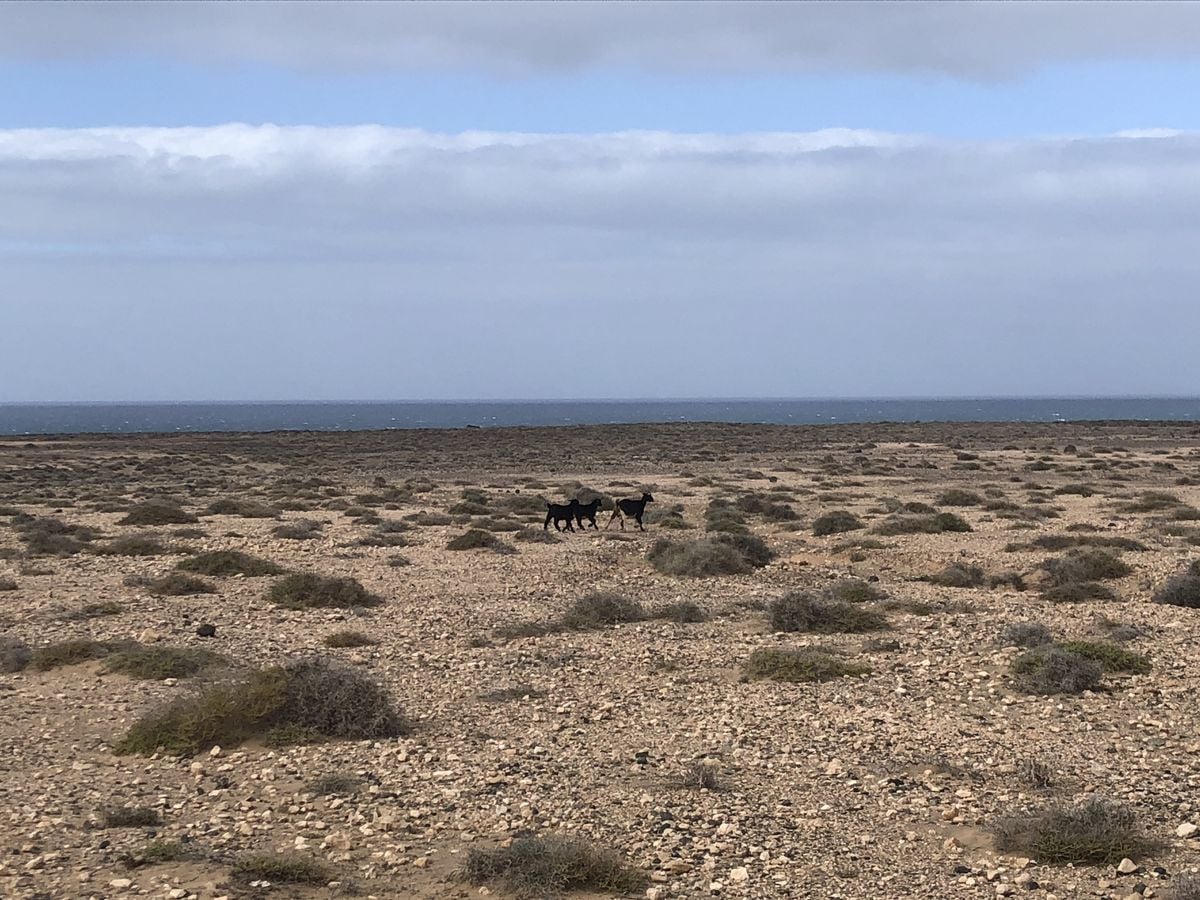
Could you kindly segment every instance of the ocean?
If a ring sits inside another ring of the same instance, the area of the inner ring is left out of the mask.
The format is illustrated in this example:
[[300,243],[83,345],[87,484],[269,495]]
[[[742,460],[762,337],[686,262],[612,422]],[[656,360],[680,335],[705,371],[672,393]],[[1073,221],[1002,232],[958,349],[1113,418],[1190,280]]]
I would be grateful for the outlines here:
[[790,399],[562,401],[161,403],[84,403],[0,404],[0,435],[95,433],[208,432],[261,432],[283,430],[339,431],[362,430],[684,422],[693,421],[776,424],[815,424],[893,422],[1015,421],[1041,422],[1095,420],[1200,421],[1200,398],[989,398],[981,399]]

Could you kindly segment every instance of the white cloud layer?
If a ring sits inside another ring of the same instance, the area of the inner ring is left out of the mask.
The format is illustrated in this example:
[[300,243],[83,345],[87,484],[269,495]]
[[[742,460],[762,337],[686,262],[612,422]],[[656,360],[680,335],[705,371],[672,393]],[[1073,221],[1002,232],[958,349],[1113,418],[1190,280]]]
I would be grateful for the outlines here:
[[648,133],[555,136],[481,133],[446,135],[387,128],[285,128],[229,125],[211,128],[0,131],[0,302],[12,344],[0,358],[0,399],[310,398],[1195,393],[1193,358],[1200,313],[1193,291],[1200,277],[1200,136],[1171,132],[1086,139],[959,143],[869,132],[727,135]]
[[938,73],[974,79],[1004,77],[1047,63],[1116,58],[1197,58],[1200,54],[1200,5],[1170,2],[902,3],[862,2],[812,3],[606,3],[577,1],[552,3],[0,3],[0,56],[15,58],[85,58],[109,55],[155,55],[201,62],[252,61],[307,68],[375,68],[467,67],[514,73],[576,70],[599,66],[623,66],[672,72],[839,70]]

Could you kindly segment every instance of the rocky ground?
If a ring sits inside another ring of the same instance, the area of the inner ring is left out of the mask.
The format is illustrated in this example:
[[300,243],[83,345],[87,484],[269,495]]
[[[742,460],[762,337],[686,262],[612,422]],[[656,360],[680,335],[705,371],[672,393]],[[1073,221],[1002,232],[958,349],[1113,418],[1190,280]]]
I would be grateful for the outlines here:
[[[1200,425],[1116,424],[795,427],[703,425],[436,432],[46,438],[0,442],[0,587],[0,641],[36,649],[75,638],[214,650],[230,667],[195,679],[133,680],[96,660],[44,670],[24,666],[0,675],[0,893],[6,897],[505,897],[503,886],[473,886],[460,877],[465,855],[529,833],[573,836],[616,851],[647,880],[632,896],[764,898],[1168,897],[1183,874],[1200,867],[1193,824],[1200,824],[1200,672],[1194,664],[1200,611],[1150,602],[1156,589],[1200,555]],[[273,746],[254,741],[186,756],[114,754],[113,745],[140,715],[210,679],[311,655],[337,659],[384,683],[412,726],[402,738]],[[1022,811],[1093,796],[1127,805],[1158,847],[1124,865],[1057,865],[995,848],[994,823]],[[264,596],[279,576],[210,578],[215,594],[158,597],[144,586],[197,552],[240,549],[295,571],[352,577],[386,602],[368,609],[282,609]],[[1059,638],[1110,639],[1149,658],[1149,673],[1105,677],[1105,689],[1051,697],[1018,691],[1008,667],[1021,652],[998,637],[1012,622],[1042,622]],[[659,574],[645,558],[655,539],[700,539],[712,499],[740,502],[747,527],[774,551],[773,561],[747,574],[695,577]],[[879,580],[888,629],[866,634],[772,633],[768,605],[790,590],[818,590],[847,575]],[[1113,550],[1132,573],[1105,581],[1117,599],[1059,603],[1043,597],[1044,562],[1063,553],[1031,545],[1037,538],[1076,534],[1131,538],[1146,549]],[[533,498],[559,499],[583,485],[611,498],[654,494],[646,530],[585,531],[550,544],[516,540],[519,525],[542,529]],[[707,620],[691,624],[656,618],[587,630],[509,631],[513,625],[551,622],[592,591],[616,592],[650,609],[685,600],[699,605]],[[815,685],[745,679],[742,664],[757,648],[830,647],[871,671]],[[245,854],[282,852],[326,864],[329,883],[293,886],[233,871]],[[924,504],[965,518],[972,532],[873,534],[904,503]],[[31,546],[21,528],[32,517],[93,528],[76,552]],[[117,524],[141,500],[174,501],[200,521],[151,527]],[[958,588],[921,581],[955,562],[1023,580]],[[515,552],[446,549],[469,525],[485,526]],[[866,528],[818,537],[812,523],[833,509],[855,513]],[[155,537],[167,552],[148,555],[96,552],[129,534]],[[118,828],[104,814],[116,806],[156,810],[157,824]],[[324,523],[307,541],[274,536],[273,529],[301,519]],[[351,775],[354,787],[321,796],[311,782],[324,775]],[[330,649],[323,640],[349,628],[378,643]],[[687,775],[701,761],[717,784],[698,788]],[[229,499],[262,517],[207,511]],[[977,495],[961,506],[942,502],[951,488]],[[685,527],[662,524],[673,507]]]

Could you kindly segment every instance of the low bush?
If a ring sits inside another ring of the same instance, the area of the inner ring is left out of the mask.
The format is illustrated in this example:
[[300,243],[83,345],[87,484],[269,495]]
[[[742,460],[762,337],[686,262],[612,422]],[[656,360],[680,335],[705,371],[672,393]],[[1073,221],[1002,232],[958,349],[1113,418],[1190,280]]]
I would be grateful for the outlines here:
[[865,527],[864,523],[856,516],[846,510],[834,510],[818,516],[813,522],[812,531],[815,536],[824,536],[858,530]]
[[349,648],[378,645],[378,641],[362,632],[351,630],[341,630],[326,636],[323,640],[324,645],[331,648]]
[[383,601],[369,592],[355,578],[326,576],[310,573],[296,573],[284,577],[274,584],[266,594],[266,598],[278,606],[288,609],[371,607],[380,605]]
[[23,641],[13,638],[0,638],[0,673],[12,673],[22,671],[31,664],[33,653],[30,647]]
[[[663,538],[657,540],[647,553],[647,559],[657,571],[670,575],[701,577],[723,575],[746,574],[756,566],[737,545],[726,538],[745,538],[749,535],[722,535],[718,537],[678,542]],[[759,549],[754,544],[746,544],[748,552],[756,553],[756,562],[771,552],[764,545]]]
[[407,732],[407,725],[384,688],[359,671],[319,659],[302,659],[277,667],[255,671],[238,678],[209,684],[189,696],[181,697],[139,719],[113,749],[119,754],[164,752],[188,756],[218,745],[231,748],[253,738],[271,740],[281,735],[292,740],[371,739],[394,737]]
[[1132,569],[1120,559],[1103,549],[1092,547],[1084,547],[1071,550],[1062,557],[1045,560],[1042,566],[1054,584],[1063,584],[1077,582],[1088,582],[1122,578],[1132,573]]
[[513,538],[517,541],[525,543],[533,543],[556,544],[562,542],[562,538],[551,532],[540,528],[526,527],[513,534]]
[[223,576],[242,575],[248,577],[255,577],[282,574],[284,569],[273,562],[238,551],[223,550],[202,553],[178,563],[175,567],[182,571],[211,576]]
[[161,555],[171,552],[168,548],[162,544],[158,538],[152,535],[130,535],[116,538],[106,544],[96,548],[95,552],[101,555],[142,556],[150,556]]
[[709,761],[694,761],[685,767],[679,779],[681,784],[686,787],[712,791],[721,791],[724,786],[721,781],[717,767]]
[[563,627],[571,629],[591,629],[623,623],[637,622],[646,618],[645,611],[638,602],[612,592],[593,592],[579,599],[566,611],[561,620]]
[[192,524],[199,521],[197,517],[174,504],[163,501],[147,501],[131,507],[125,517],[118,521],[118,525],[154,526],[178,524]]
[[15,580],[7,577],[0,577],[0,592],[6,592],[18,590],[18,585]]
[[1049,586],[1041,592],[1042,599],[1056,603],[1072,603],[1094,601],[1115,601],[1118,597],[1112,590],[1096,582],[1071,582]]
[[1014,660],[1011,667],[1014,683],[1018,689],[1026,693],[1043,695],[1074,694],[1099,690],[1103,671],[1102,666],[1093,660],[1085,658],[1056,645],[1044,645],[1030,650]]
[[1035,858],[1039,863],[1091,865],[1114,864],[1125,858],[1139,858],[1150,852],[1156,846],[1145,837],[1138,825],[1135,813],[1127,807],[1102,799],[1092,798],[1074,805],[1057,804],[1029,814],[1004,818],[992,826],[996,848],[1002,852]]
[[1043,624],[1030,622],[1010,624],[1002,631],[998,641],[1001,646],[1014,646],[1028,649],[1053,643],[1054,639],[1049,628]]
[[1155,603],[1195,609],[1200,609],[1200,561],[1195,561],[1185,571],[1168,579],[1153,595],[1152,600]]
[[934,534],[946,532],[961,533],[969,532],[973,530],[968,522],[956,514],[944,513],[892,515],[880,522],[872,529],[874,533],[887,536],[909,534]]
[[886,629],[888,619],[881,613],[862,605],[840,600],[818,597],[805,592],[791,592],[772,603],[768,611],[770,626],[775,632],[803,632],[827,634],[840,633],[859,633]]
[[321,796],[351,795],[361,791],[363,784],[363,779],[353,775],[341,773],[330,773],[310,780],[301,789],[305,793]]
[[88,548],[98,535],[96,531],[86,526],[65,523],[53,517],[39,518],[30,518],[15,525],[20,537],[25,546],[27,555],[45,557],[65,557],[74,555]]
[[244,879],[248,878],[283,884],[301,884],[324,885],[335,879],[336,875],[329,867],[315,859],[292,853],[284,854],[249,854],[237,857],[232,868],[234,874]]
[[943,587],[960,588],[973,588],[983,586],[985,579],[985,574],[982,568],[977,566],[963,563],[954,563],[934,575],[927,576],[926,580],[932,583]]
[[832,681],[843,677],[868,674],[872,671],[869,665],[854,663],[828,651],[811,648],[792,650],[768,648],[754,651],[743,664],[744,674],[751,679],[765,679],[795,683]]
[[463,551],[481,549],[491,550],[498,553],[516,553],[515,549],[488,531],[473,528],[448,542],[447,549],[454,551]]
[[1060,644],[1062,648],[1083,658],[1100,664],[1105,673],[1120,673],[1143,674],[1148,673],[1151,668],[1150,660],[1142,654],[1126,650],[1112,643],[1087,641],[1071,641]]
[[162,824],[162,818],[158,811],[148,807],[126,806],[105,807],[101,812],[101,823],[104,828],[156,827]]
[[670,621],[681,624],[692,624],[706,621],[707,617],[702,608],[692,601],[680,601],[656,607],[651,614],[651,618]]
[[130,646],[132,642],[104,642],[88,639],[73,639],[39,647],[33,651],[30,664],[35,670],[44,671],[104,658],[115,651]]
[[146,579],[135,576],[136,581],[131,582],[127,579],[126,583],[135,586],[143,587],[151,594],[155,596],[192,596],[196,595],[214,593],[216,589],[211,583],[196,577],[176,572],[154,579]]
[[127,648],[118,650],[106,656],[103,665],[106,671],[118,673],[139,680],[164,680],[168,678],[185,679],[227,662],[222,656],[202,649],[161,646],[133,645]]
[[580,839],[551,836],[547,837],[518,837],[507,846],[494,849],[471,848],[463,868],[463,878],[474,885],[496,885],[524,900],[553,896],[576,890],[586,890],[615,893],[629,893],[643,887],[644,877],[627,866],[615,852],[597,847]]
[[981,496],[973,492],[962,489],[951,489],[942,493],[937,499],[937,504],[943,506],[954,506],[961,507],[982,505],[984,500]]
[[843,577],[825,587],[822,591],[822,595],[832,600],[850,603],[863,603],[880,601],[886,598],[886,594],[872,583],[858,578],[850,577]]
[[280,514],[279,510],[260,501],[248,499],[227,499],[217,500],[207,508],[206,513],[210,515],[229,515],[247,518],[278,518]]
[[282,524],[272,529],[272,535],[279,538],[290,540],[312,540],[320,537],[325,523],[320,521],[309,519],[299,519]]

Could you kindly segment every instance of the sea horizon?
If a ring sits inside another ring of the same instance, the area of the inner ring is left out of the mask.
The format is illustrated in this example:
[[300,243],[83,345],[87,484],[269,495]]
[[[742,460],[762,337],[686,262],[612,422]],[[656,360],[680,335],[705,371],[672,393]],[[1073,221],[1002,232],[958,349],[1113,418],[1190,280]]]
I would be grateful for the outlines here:
[[484,427],[527,427],[684,422],[799,425],[917,422],[1200,421],[1200,397],[1160,396],[751,398],[459,400],[131,401],[0,401],[0,435],[119,433],[341,431]]

